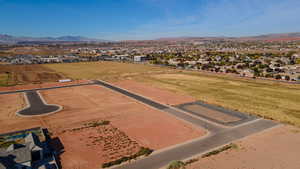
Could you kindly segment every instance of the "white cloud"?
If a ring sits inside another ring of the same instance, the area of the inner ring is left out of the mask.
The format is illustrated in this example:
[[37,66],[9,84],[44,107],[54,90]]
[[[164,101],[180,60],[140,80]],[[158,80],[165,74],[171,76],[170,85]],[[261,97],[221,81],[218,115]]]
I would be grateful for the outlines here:
[[[175,13],[169,13],[159,19],[151,20],[137,26],[132,30],[118,36],[124,39],[151,39],[160,37],[181,36],[235,36],[256,34],[278,32],[300,31],[299,15],[300,11],[300,0],[217,0],[210,0],[209,2],[200,4],[192,10],[186,9],[180,9],[187,12],[179,16]],[[174,5],[167,6],[166,4],[173,2],[178,2],[178,0],[168,0],[164,1],[156,0],[144,0],[148,3],[156,3],[161,5],[161,8],[171,11]]]

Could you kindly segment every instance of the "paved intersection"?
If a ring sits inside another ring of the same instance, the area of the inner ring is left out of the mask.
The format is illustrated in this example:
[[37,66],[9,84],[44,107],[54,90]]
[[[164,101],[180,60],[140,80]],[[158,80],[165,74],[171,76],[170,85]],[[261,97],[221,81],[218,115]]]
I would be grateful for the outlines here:
[[182,144],[167,150],[156,153],[155,152],[148,157],[135,161],[131,163],[115,167],[113,168],[120,169],[157,169],[167,165],[170,161],[175,160],[184,160],[196,155],[199,155],[234,141],[276,126],[279,124],[269,120],[261,119],[252,116],[242,120],[242,123],[239,123],[234,126],[230,127],[224,126],[200,117],[193,113],[181,110],[177,108],[168,106],[154,101],[150,99],[110,84],[106,82],[102,81],[94,81],[94,83],[110,89],[114,91],[125,95],[142,103],[152,107],[169,113],[179,118],[191,123],[196,126],[203,128],[209,131],[209,135],[205,137],[205,136],[185,144]]
[[99,85],[127,96],[140,102],[156,109],[170,113],[176,117],[208,131],[208,135],[173,147],[162,151],[155,152],[148,157],[135,161],[131,163],[114,167],[118,169],[157,169],[166,165],[173,160],[184,160],[196,155],[200,155],[204,153],[234,141],[276,126],[278,123],[268,120],[251,117],[244,116],[242,121],[231,126],[222,125],[211,119],[205,118],[194,112],[187,111],[178,107],[173,107],[159,103],[143,96],[136,94],[103,81],[96,80],[92,83],[66,86],[34,89],[30,90],[23,90],[4,92],[0,92],[0,94],[8,94],[25,92],[30,102],[29,113],[34,110],[40,111],[39,107],[46,108],[45,103],[36,96],[38,95],[37,91],[42,90],[47,90],[59,88],[80,86],[87,85]]

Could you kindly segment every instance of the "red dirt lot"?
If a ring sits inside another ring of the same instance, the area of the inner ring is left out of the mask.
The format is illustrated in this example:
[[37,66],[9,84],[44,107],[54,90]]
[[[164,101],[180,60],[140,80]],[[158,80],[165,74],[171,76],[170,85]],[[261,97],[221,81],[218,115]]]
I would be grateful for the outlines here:
[[232,149],[210,157],[200,159],[196,162],[188,166],[187,169],[300,169],[300,162],[299,158],[300,150],[300,129],[295,127],[287,126],[281,126],[246,138],[242,140],[237,142],[238,148],[236,149]]
[[0,92],[8,91],[23,90],[27,90],[39,88],[47,88],[51,87],[64,86],[78,84],[83,84],[91,82],[87,80],[76,80],[76,81],[60,83],[58,82],[52,82],[36,84],[19,85],[6,87],[0,87]]
[[178,143],[194,138],[204,134],[204,131],[197,129],[190,125],[168,114],[144,105],[123,95],[95,85],[87,86],[41,91],[42,94],[49,104],[57,104],[63,106],[63,110],[51,116],[45,117],[45,119],[49,128],[57,130],[67,127],[71,125],[98,119],[103,120],[103,119],[111,121],[113,125],[119,128],[131,137],[141,143],[141,145],[155,149],[166,147]]
[[16,116],[15,112],[25,106],[23,96],[23,94],[16,94],[0,95],[1,106],[0,119],[1,125],[0,132],[6,132],[40,126],[48,128],[51,133],[53,133],[53,137],[58,137],[65,147],[65,152],[61,155],[63,168],[71,169],[80,167],[82,169],[90,169],[99,168],[106,157],[100,155],[104,152],[103,147],[92,146],[86,147],[90,142],[89,134],[104,137],[105,135],[96,135],[97,130],[84,130],[76,132],[62,132],[65,130],[71,130],[81,125],[97,120],[109,120],[113,126],[131,140],[139,146],[147,147],[156,150],[184,142],[204,135],[205,131],[195,127],[190,124],[178,119],[167,113],[154,109],[125,96],[102,87],[94,85],[39,91],[48,104],[57,104],[63,106],[63,110],[51,115],[39,117],[28,117],[24,118]]
[[61,156],[62,158],[61,163],[63,164],[63,168],[71,169],[76,168],[100,168],[102,163],[108,162],[122,158],[124,156],[129,156],[134,154],[138,152],[140,147],[137,142],[132,140],[123,132],[111,125],[105,125],[101,126],[80,129],[77,128],[59,133],[59,139],[63,140],[64,148],[67,151]]
[[18,94],[0,95],[0,105],[1,103],[0,110],[0,133],[4,133],[18,130],[31,128],[40,126],[41,122],[39,118],[22,118],[16,115],[16,112],[24,107],[25,107],[25,101],[23,98],[23,94],[20,93]]
[[196,99],[190,96],[185,95],[177,93],[173,93],[169,91],[152,86],[149,84],[138,82],[131,80],[126,80],[122,81],[114,82],[114,84],[120,87],[136,93],[147,97],[159,102],[170,105],[176,105],[185,103],[192,102],[196,101]]

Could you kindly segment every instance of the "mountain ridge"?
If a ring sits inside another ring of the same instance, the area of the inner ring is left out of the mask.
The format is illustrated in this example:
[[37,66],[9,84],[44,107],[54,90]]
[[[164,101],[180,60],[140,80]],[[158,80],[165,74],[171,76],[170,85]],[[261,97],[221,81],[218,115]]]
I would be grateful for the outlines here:
[[81,36],[69,36],[51,37],[33,37],[13,36],[5,34],[0,34],[0,43],[10,43],[29,42],[106,42],[109,40],[99,39],[89,38]]
[[293,32],[291,33],[279,33],[265,34],[253,36],[244,36],[238,37],[220,36],[214,36],[208,37],[210,36],[204,37],[206,36],[200,37],[196,37],[198,36],[192,37],[173,37],[159,38],[154,40],[171,40],[175,41],[190,40],[265,40],[270,41],[275,40],[300,40],[300,32]]

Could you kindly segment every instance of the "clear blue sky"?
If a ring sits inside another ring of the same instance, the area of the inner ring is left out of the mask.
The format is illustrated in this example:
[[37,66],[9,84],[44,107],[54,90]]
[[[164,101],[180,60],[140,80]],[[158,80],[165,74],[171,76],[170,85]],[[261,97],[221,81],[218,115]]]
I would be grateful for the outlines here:
[[160,37],[199,36],[243,36],[270,33],[293,32],[300,32],[300,0],[0,0],[0,34],[8,34],[18,36],[52,36],[77,35],[112,40],[137,39],[154,39]]

